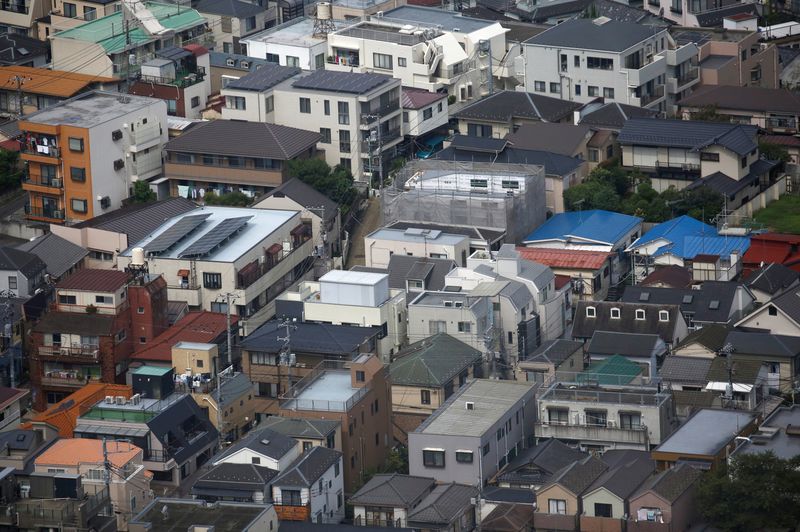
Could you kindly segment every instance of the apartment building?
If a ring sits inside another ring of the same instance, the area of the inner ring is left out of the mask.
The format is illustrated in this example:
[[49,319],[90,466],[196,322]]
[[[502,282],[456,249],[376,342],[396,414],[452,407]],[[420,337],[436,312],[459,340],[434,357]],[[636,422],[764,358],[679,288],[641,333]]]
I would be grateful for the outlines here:
[[245,47],[240,44],[240,40],[276,24],[277,6],[267,8],[260,2],[253,2],[241,0],[200,0],[191,5],[205,18],[211,31],[213,42],[212,46],[215,50],[227,53],[246,53]]
[[679,26],[704,29],[708,27],[722,26],[724,20],[730,17],[735,21],[738,15],[747,20],[751,19],[757,12],[755,4],[739,2],[735,0],[647,0],[642,7],[649,12],[664,18]]
[[113,471],[110,475],[108,483],[110,500],[115,510],[118,531],[128,530],[128,520],[152,500],[153,493],[150,489],[150,476],[146,474],[143,462],[144,453],[141,448],[129,442],[112,441],[107,443],[96,439],[59,439],[34,460],[34,473],[45,473],[57,470],[63,474],[80,476],[82,485],[86,494],[93,495],[101,492],[105,489],[106,457]]
[[44,261],[32,253],[9,247],[0,247],[0,291],[4,292],[4,298],[8,298],[10,291],[12,297],[17,297],[27,299],[33,296],[44,284],[44,279],[47,267]]
[[201,200],[209,191],[219,195],[232,191],[238,191],[252,198],[260,196],[283,183],[289,177],[288,164],[289,160],[318,157],[317,146],[320,136],[317,132],[259,122],[244,122],[222,119],[198,124],[166,144],[164,175],[171,196],[191,197]]
[[362,355],[351,361],[323,361],[314,371],[292,386],[280,401],[280,416],[287,417],[322,419],[340,421],[342,428],[342,449],[344,465],[344,493],[352,493],[363,482],[366,471],[382,467],[392,446],[391,409],[391,387],[386,369],[377,357],[372,355]]
[[391,356],[407,343],[407,306],[405,289],[389,289],[388,274],[357,271],[333,270],[325,274],[316,282],[308,281],[299,283],[297,291],[286,292],[279,297],[280,315],[296,318],[303,321],[362,327],[377,327],[381,330],[377,337],[377,351],[384,362],[388,363]]
[[221,94],[225,101],[222,111],[222,118],[226,119],[259,122],[274,123],[275,113],[275,104],[274,89],[280,83],[286,80],[294,78],[301,73],[298,67],[288,67],[269,62],[254,71],[236,78],[231,77],[224,79]]
[[[0,29],[3,33],[7,33],[10,37],[19,35],[25,38],[31,34],[31,29],[35,24],[37,20],[48,15],[52,8],[52,0],[13,0],[0,5]],[[32,66],[41,66],[39,65],[29,65]]]
[[55,292],[55,307],[41,318],[30,334],[30,367],[33,405],[39,410],[59,401],[74,391],[90,382],[115,383],[124,378],[131,354],[149,342],[167,328],[167,293],[165,280],[159,276],[148,276],[132,280],[128,273],[111,270],[81,269],[57,284]]
[[118,256],[118,268],[126,268],[131,262],[134,248],[143,248],[151,274],[162,274],[168,287],[170,300],[186,301],[190,308],[223,312],[227,311],[226,293],[230,293],[231,313],[240,317],[266,321],[274,311],[274,299],[307,271],[312,248],[310,226],[301,222],[300,212],[213,206],[195,210],[171,218],[151,233]]
[[444,233],[438,230],[411,228],[403,230],[390,228],[381,228],[365,236],[366,261],[366,267],[387,268],[390,260],[394,254],[427,258],[446,259],[454,260],[459,266],[466,266],[469,249],[469,237],[465,235]]
[[345,512],[342,452],[322,446],[315,446],[306,451],[284,470],[271,480],[272,500],[275,509],[280,519],[291,521],[301,521],[312,520],[316,523],[339,524],[344,517]]
[[408,453],[410,474],[416,476],[433,476],[440,482],[455,482],[471,485],[483,485],[531,443],[536,417],[536,409],[533,386],[528,383],[512,381],[478,379],[461,388],[454,397],[435,412],[413,432],[409,433]]
[[[172,46],[181,47],[190,44],[208,44],[206,25],[207,21],[196,10],[172,3],[143,2],[137,0],[127,0],[121,3],[121,9],[110,15],[90,21],[51,35],[53,68],[93,75],[131,79],[140,71],[140,65],[153,58],[158,50]],[[76,67],[75,57],[85,57],[85,61]]]
[[190,44],[181,48],[175,47],[163,48],[156,53],[155,57],[144,62],[127,90],[132,94],[166,100],[168,115],[189,118],[200,118],[201,111],[206,108],[211,89],[210,70],[210,54],[204,47],[194,44]]
[[166,105],[162,100],[93,90],[24,117],[18,124],[22,132],[21,157],[28,167],[22,184],[27,196],[26,215],[29,220],[54,223],[76,222],[87,220],[120,207],[124,199],[130,196],[134,181],[151,179],[161,173],[161,150],[167,140]]
[[647,450],[660,443],[670,435],[678,423],[673,410],[671,394],[654,388],[607,386],[599,387],[556,382],[538,394],[537,401],[539,411],[536,432],[536,438],[553,438],[579,445],[584,450],[602,451],[610,449],[634,449]]
[[[262,59],[275,64],[307,70],[324,69],[326,64],[327,42],[326,35],[315,33],[316,20],[312,18],[299,17],[287,21],[282,24],[248,36],[240,39],[240,45],[247,56]],[[350,23],[336,20],[331,22],[335,28]]]
[[[328,68],[332,70],[385,73],[401,79],[404,86],[435,92],[441,91],[457,98],[452,107],[456,108],[490,93],[495,73],[489,74],[487,69],[491,63],[489,56],[502,57],[506,49],[505,30],[498,22],[464,17],[454,13],[438,9],[407,5],[369,17],[365,20],[334,32],[328,35]],[[499,70],[505,71],[501,63]]]
[[525,63],[525,87],[528,92],[545,93],[562,99],[586,103],[598,98],[669,113],[673,112],[674,102],[690,91],[699,81],[697,66],[698,48],[693,44],[678,45],[665,28],[659,29],[631,22],[622,22],[602,17],[593,20],[581,18],[565,21],[523,42],[523,55]]
[[449,120],[449,110],[447,94],[440,92],[431,92],[426,90],[407,87],[402,87],[401,101],[403,112],[403,134],[408,137],[417,138],[432,132],[444,132]]
[[[489,347],[484,336],[487,332],[493,316],[492,303],[485,297],[470,296],[466,293],[438,291],[424,291],[408,303],[408,336],[411,342],[416,342],[440,333],[445,333],[479,351],[485,355]],[[500,299],[499,293],[494,298]]]

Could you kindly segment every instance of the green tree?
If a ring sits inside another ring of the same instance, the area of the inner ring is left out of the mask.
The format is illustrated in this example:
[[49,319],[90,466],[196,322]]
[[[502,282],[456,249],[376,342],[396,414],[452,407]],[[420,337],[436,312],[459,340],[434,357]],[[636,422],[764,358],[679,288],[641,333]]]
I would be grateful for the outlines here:
[[675,209],[676,216],[684,214],[707,223],[712,218],[722,211],[724,204],[724,198],[720,193],[706,186],[702,186],[688,191],[683,191],[681,197],[680,202],[676,204]]
[[133,185],[133,194],[131,197],[133,203],[144,203],[151,202],[156,200],[156,194],[150,188],[149,184],[145,181],[136,181]]
[[250,205],[251,199],[243,193],[238,191],[217,195],[212,192],[205,193],[203,200],[206,205],[231,206],[245,207]]
[[19,187],[22,173],[19,164],[19,152],[2,149],[0,149],[0,190],[7,190]]
[[404,446],[398,446],[390,451],[384,470],[385,473],[409,474],[408,449]]
[[692,120],[701,121],[730,122],[730,117],[722,114],[718,113],[716,105],[703,106],[699,111],[691,113]]
[[780,161],[785,163],[790,161],[790,156],[788,151],[782,146],[772,143],[764,141],[759,141],[759,151],[762,156],[769,160],[776,161]]
[[788,460],[778,458],[771,452],[736,456],[728,466],[722,465],[714,471],[706,474],[699,483],[696,496],[697,507],[705,518],[715,527],[725,531],[740,532],[760,530],[795,530],[800,520],[800,458],[796,457]]
[[300,179],[342,206],[341,207],[344,216],[358,193],[354,186],[353,177],[349,170],[341,166],[337,166],[332,169],[323,159],[298,159],[289,161],[289,174]]
[[617,193],[621,196],[625,195],[628,191],[631,185],[631,181],[629,173],[618,166],[614,166],[604,167],[598,166],[589,173],[588,179],[593,180],[598,180],[612,185]]

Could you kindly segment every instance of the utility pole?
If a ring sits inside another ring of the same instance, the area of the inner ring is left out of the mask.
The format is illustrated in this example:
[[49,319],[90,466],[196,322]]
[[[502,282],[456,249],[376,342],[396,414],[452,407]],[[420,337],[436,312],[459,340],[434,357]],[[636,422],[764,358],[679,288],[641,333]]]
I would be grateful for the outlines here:
[[[219,442],[219,448],[222,448],[223,437],[221,412],[223,403],[221,374],[223,370],[223,364],[222,357],[218,357],[218,365],[216,375],[216,382],[217,396],[216,400],[217,422],[217,426]],[[226,305],[226,328],[227,352],[227,362],[232,365],[232,343],[231,320],[231,302],[239,298],[238,294],[230,292],[218,295],[218,298],[224,298]]]
[[16,88],[18,107],[18,111],[17,115],[20,119],[23,115],[23,102],[22,87],[25,82],[31,80],[31,78],[17,75],[15,75],[10,78],[10,81],[16,84]]
[[287,367],[287,381],[288,383],[287,390],[292,387],[292,367],[295,362],[291,353],[291,330],[296,329],[297,328],[290,319],[285,319],[277,326],[285,329],[285,336],[280,336],[276,339],[283,342],[283,344],[279,356],[279,364],[286,365]]
[[104,474],[104,482],[106,490],[106,495],[108,496],[109,512],[108,516],[113,516],[113,506],[111,501],[110,492],[111,474],[111,470],[108,453],[107,444],[107,438],[103,436],[102,443],[103,460]]
[[727,343],[721,348],[720,352],[726,356],[726,367],[728,375],[728,385],[725,392],[725,398],[728,402],[728,406],[734,406],[733,399],[733,357],[734,347],[731,343]]
[[[383,159],[381,151],[382,147],[381,124],[380,125],[381,115],[379,114],[364,114],[362,117],[362,122],[370,120],[374,120],[375,126],[370,128],[370,135],[367,142],[369,150],[370,172],[374,171],[375,161],[374,163],[375,151],[372,147],[373,143],[377,143],[377,160],[379,179],[379,189],[383,187]],[[375,132],[375,137],[373,141],[373,132]]]

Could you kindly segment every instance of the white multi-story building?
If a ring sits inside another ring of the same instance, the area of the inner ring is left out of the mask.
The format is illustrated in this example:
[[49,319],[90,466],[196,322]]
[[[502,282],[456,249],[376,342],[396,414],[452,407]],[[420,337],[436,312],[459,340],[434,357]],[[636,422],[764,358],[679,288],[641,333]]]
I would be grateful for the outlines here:
[[674,112],[676,102],[700,81],[697,66],[698,47],[692,43],[678,46],[666,29],[625,22],[616,21],[602,17],[597,19],[575,19],[566,21],[535,36],[524,43],[522,58],[525,74],[525,87],[528,92],[544,93],[563,99],[585,104],[601,96],[605,100],[668,112]]
[[[240,40],[240,44],[245,50],[246,56],[264,59],[273,63],[291,67],[298,67],[304,70],[325,69],[327,45],[326,35],[314,34],[315,19],[301,17],[289,21],[283,24],[249,36]],[[334,27],[343,24],[335,20]]]
[[365,236],[365,262],[367,267],[382,268],[388,268],[391,256],[395,254],[428,258],[451,259],[461,266],[466,266],[467,259],[470,247],[470,239],[468,235],[447,233],[442,231],[422,228],[411,228],[405,229],[381,228]]

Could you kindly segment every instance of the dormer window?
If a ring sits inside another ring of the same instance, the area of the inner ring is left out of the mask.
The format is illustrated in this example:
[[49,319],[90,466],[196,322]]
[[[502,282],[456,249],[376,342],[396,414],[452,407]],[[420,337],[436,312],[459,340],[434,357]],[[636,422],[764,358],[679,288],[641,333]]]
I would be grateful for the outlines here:
[[659,321],[662,322],[668,322],[669,320],[669,311],[664,310],[660,310],[662,311],[659,311]]
[[414,279],[410,279],[407,281],[408,285],[408,289],[411,290],[420,290],[424,289],[424,284],[422,280]]
[[635,314],[635,319],[638,320],[645,320],[646,318],[645,310],[643,309],[636,309]]
[[595,318],[596,316],[596,308],[592,306],[588,306],[587,308],[586,306],[586,317],[589,318]]
[[620,319],[621,315],[621,312],[619,308],[611,308],[610,313],[611,320],[612,319]]

